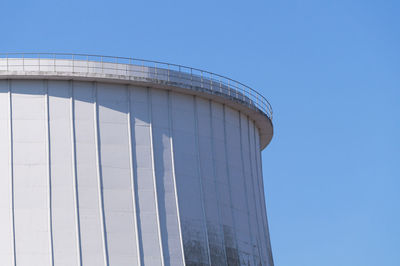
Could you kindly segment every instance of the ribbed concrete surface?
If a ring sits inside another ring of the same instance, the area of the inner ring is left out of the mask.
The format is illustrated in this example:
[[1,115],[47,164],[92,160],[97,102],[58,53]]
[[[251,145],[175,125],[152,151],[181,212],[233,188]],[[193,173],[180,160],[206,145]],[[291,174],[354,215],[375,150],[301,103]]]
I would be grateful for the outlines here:
[[170,91],[96,82],[43,80],[0,80],[0,265],[233,265],[272,265],[262,179],[259,132],[253,120],[241,113],[221,104],[195,96]]

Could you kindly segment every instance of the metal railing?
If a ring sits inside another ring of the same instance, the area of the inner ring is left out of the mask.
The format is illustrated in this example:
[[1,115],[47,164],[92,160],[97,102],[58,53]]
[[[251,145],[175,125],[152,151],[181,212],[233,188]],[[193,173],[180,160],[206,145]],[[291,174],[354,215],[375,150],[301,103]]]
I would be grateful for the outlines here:
[[65,72],[93,74],[106,74],[117,75],[127,79],[147,82],[158,83],[186,88],[210,93],[227,97],[246,105],[251,108],[256,108],[272,120],[273,111],[271,106],[267,99],[253,89],[247,86],[242,83],[221,75],[195,68],[174,64],[142,59],[96,55],[59,53],[0,53],[0,72],[21,71],[58,72],[56,73]]

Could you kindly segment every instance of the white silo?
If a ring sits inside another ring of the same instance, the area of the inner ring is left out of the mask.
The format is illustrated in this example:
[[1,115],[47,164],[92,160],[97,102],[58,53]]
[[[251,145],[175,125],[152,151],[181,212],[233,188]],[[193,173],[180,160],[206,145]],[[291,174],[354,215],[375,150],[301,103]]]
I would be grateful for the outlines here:
[[0,265],[84,265],[273,265],[265,204],[261,163],[261,150],[267,146],[272,137],[271,108],[267,100],[249,87],[228,78],[212,73],[178,65],[135,59],[73,54],[7,54],[0,57]]

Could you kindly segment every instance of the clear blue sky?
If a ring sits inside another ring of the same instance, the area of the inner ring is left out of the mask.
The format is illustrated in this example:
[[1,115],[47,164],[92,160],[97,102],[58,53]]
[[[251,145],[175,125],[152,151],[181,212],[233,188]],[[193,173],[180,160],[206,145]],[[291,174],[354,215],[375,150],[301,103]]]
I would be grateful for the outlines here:
[[1,1],[0,6],[0,52],[66,52],[104,54],[152,59],[193,66],[226,75],[248,84],[263,93],[272,103],[275,113],[274,119],[275,135],[269,147],[263,151],[263,167],[272,245],[276,266],[384,266],[400,266],[400,2],[393,0],[372,1],[368,0],[238,1],[84,1],[39,1]]

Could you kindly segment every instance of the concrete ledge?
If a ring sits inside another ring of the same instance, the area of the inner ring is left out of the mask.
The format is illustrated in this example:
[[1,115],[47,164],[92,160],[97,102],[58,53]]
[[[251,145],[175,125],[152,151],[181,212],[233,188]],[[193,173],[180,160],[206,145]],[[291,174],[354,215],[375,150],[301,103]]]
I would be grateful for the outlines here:
[[23,64],[21,59],[8,59],[0,58],[0,79],[37,79],[86,81],[123,84],[145,87],[149,87],[169,90],[191,95],[195,95],[224,104],[247,115],[255,121],[260,133],[260,141],[261,149],[264,149],[270,142],[273,136],[273,125],[271,120],[263,110],[259,109],[257,102],[254,101],[252,94],[235,90],[225,83],[220,83],[216,80],[208,79],[198,76],[165,69],[124,64],[108,63],[104,63],[89,61],[76,61],[59,59],[55,60],[49,59],[24,59]]

